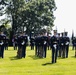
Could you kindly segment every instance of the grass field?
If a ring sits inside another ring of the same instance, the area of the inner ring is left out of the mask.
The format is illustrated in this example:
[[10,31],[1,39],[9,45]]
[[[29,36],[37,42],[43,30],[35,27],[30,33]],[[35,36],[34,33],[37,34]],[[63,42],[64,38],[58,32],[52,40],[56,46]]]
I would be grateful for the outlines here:
[[[71,46],[69,52],[69,57],[64,59],[60,58],[58,58],[57,63],[53,64],[49,64],[51,63],[51,50],[47,50],[47,57],[45,58],[39,58],[35,56],[35,52],[34,50],[30,50],[30,47],[27,47],[27,49],[26,54],[27,52],[26,58],[18,59],[15,58],[15,57],[17,54],[17,50],[13,50],[12,46],[11,48],[10,46],[8,50],[5,50],[4,54],[4,58],[2,58],[4,59],[0,58],[0,75],[76,75],[76,58],[74,57],[75,53],[74,55],[74,50],[72,50]],[[47,65],[44,65],[45,64]]]

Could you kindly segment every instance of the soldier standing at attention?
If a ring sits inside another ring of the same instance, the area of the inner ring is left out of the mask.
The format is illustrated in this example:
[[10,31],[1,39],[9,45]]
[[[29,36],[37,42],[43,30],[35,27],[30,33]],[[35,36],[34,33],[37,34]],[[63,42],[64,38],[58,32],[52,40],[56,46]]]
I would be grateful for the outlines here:
[[73,50],[75,50],[75,58],[76,56],[76,37],[74,37],[72,43],[73,41]]
[[58,43],[57,36],[57,32],[58,31],[54,30],[54,34],[51,38],[51,43],[52,55],[52,63],[56,63],[57,62],[57,58],[58,48]]
[[43,53],[43,58],[46,58],[47,48],[47,46],[48,38],[45,34],[44,32],[42,37],[42,41]]
[[4,57],[4,50],[6,38],[6,36],[1,30],[0,35],[0,55],[3,59]]
[[24,57],[25,59],[26,53],[26,48],[28,40],[27,35],[26,36],[25,32],[23,32],[21,38],[23,39],[21,39],[22,51],[22,57]]
[[64,43],[65,45],[64,38],[63,33],[64,35],[63,31],[61,34],[60,41],[60,45],[61,57],[64,58],[65,58],[65,46]]
[[18,58],[22,58],[22,46],[21,44],[22,40],[21,42],[22,38],[21,39],[22,34],[21,31],[18,37],[17,36],[17,41],[18,47],[17,56]]
[[7,38],[6,36],[5,46],[5,50],[8,50],[9,40],[8,36]]
[[60,46],[60,33],[58,33],[58,38],[57,36],[58,44],[58,57],[61,57],[61,53]]
[[30,42],[31,50],[34,50],[35,40],[34,34],[32,37],[31,35]]
[[64,36],[65,44],[65,57],[68,58],[69,46],[70,40],[68,36],[66,35],[69,33],[65,32],[65,38]]

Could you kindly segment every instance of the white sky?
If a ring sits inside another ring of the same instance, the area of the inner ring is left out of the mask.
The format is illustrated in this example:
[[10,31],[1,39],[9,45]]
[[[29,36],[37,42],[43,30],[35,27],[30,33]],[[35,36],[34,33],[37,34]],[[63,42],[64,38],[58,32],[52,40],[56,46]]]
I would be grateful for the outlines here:
[[55,0],[57,8],[56,12],[55,10],[54,13],[54,14],[56,18],[54,22],[55,25],[53,29],[55,29],[57,26],[58,32],[63,32],[64,30],[67,31],[69,36],[73,35],[72,34],[72,29],[74,32],[75,37],[76,35],[76,0]]

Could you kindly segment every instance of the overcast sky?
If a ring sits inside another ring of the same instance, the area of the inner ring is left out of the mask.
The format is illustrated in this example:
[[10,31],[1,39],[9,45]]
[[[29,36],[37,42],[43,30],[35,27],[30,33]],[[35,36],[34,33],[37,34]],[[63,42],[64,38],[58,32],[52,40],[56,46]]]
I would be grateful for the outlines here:
[[54,13],[54,14],[56,18],[54,22],[55,25],[53,29],[55,29],[57,26],[58,32],[63,32],[64,30],[68,32],[68,36],[69,34],[71,37],[72,31],[73,29],[75,37],[76,35],[76,0],[55,0],[57,8],[56,12],[55,10]]

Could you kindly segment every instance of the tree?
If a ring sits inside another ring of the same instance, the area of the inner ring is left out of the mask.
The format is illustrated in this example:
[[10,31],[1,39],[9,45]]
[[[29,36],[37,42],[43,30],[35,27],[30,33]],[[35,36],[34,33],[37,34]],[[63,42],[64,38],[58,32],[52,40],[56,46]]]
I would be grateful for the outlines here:
[[2,0],[0,3],[1,5],[5,5],[6,6],[5,13],[7,13],[8,17],[7,15],[7,20],[10,21],[11,25],[12,25],[12,29],[10,35],[11,33],[11,38],[12,40],[12,36],[17,33],[17,32],[26,30],[26,33],[30,34],[32,32],[36,33],[41,30],[44,26],[49,26],[51,28],[55,25],[53,23],[55,19],[55,18],[53,14],[53,13],[56,8],[55,1],[53,0],[25,0],[27,1],[23,0]]
[[53,23],[55,19],[55,18],[53,14],[53,12],[56,8],[54,0],[41,0],[35,1],[37,0],[32,0],[32,2],[28,2],[25,6],[25,8],[22,12],[21,10],[21,17],[23,21],[22,22],[22,26],[26,28],[26,32],[28,33],[33,32],[31,31],[37,32],[42,29],[42,27],[46,26],[50,26],[51,28],[55,25]]

